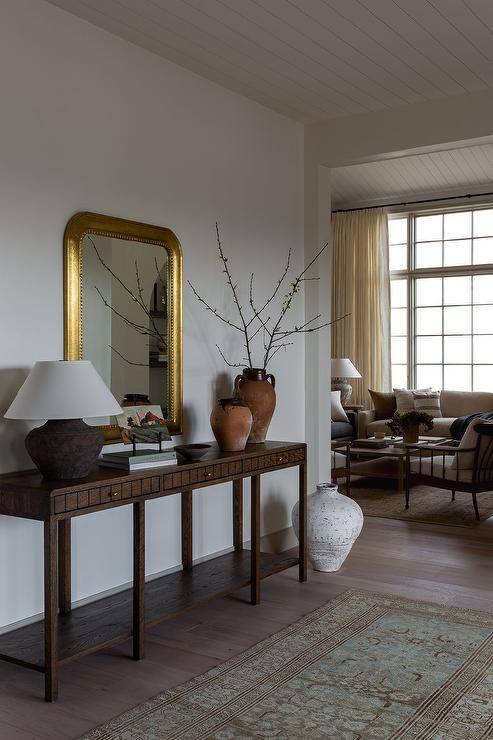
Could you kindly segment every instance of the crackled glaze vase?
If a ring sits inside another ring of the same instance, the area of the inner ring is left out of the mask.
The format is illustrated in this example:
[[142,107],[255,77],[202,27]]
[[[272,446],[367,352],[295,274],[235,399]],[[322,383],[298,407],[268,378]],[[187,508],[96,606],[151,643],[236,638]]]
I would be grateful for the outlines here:
[[[360,506],[352,499],[339,493],[337,486],[331,483],[318,484],[316,492],[308,496],[307,536],[308,556],[315,570],[326,572],[333,572],[339,570],[347,557],[362,528],[364,519]],[[299,503],[297,502],[292,511],[292,522],[297,538],[299,533]]]

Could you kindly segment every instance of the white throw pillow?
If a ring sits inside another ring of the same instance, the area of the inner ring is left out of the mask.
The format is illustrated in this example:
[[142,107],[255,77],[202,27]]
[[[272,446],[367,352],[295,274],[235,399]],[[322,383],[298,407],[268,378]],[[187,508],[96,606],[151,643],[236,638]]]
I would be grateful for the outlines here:
[[397,410],[399,412],[415,411],[415,401],[414,396],[430,393],[433,389],[429,388],[412,390],[394,388],[393,390],[395,395]]
[[347,415],[344,410],[341,403],[341,393],[339,389],[335,391],[331,391],[331,421],[338,421],[349,422]]

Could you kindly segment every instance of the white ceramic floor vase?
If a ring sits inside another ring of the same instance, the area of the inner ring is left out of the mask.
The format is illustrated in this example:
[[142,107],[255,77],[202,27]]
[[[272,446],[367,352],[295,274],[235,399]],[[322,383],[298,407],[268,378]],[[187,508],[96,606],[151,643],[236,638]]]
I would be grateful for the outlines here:
[[[339,570],[347,557],[362,528],[364,519],[360,506],[352,499],[339,493],[337,486],[331,483],[323,483],[318,485],[315,493],[308,495],[307,522],[307,538],[308,556],[315,570],[326,572],[333,572]],[[297,538],[299,533],[299,503],[297,502],[292,511],[292,522]]]

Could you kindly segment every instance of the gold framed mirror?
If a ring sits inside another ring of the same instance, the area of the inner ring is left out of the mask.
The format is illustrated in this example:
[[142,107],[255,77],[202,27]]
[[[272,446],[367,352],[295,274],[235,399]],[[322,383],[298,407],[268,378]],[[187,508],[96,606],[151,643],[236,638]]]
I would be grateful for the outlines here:
[[[67,224],[64,236],[64,355],[67,360],[90,359],[118,401],[122,403],[125,397],[136,405],[147,402],[161,406],[170,432],[175,435],[182,433],[182,250],[177,237],[170,229],[89,212],[74,214]],[[104,432],[106,442],[121,440],[120,431],[114,419],[99,419],[98,424]]]

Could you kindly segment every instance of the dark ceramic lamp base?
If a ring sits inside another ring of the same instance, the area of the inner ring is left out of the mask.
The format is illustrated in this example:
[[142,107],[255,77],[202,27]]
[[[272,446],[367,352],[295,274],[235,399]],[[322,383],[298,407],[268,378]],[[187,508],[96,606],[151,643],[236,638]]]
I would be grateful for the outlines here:
[[104,442],[104,437],[99,429],[88,425],[80,418],[70,420],[55,420],[46,422],[43,426],[33,429],[26,438],[26,448],[31,458],[45,478],[52,479],[67,479],[82,478],[88,475],[100,453]]

